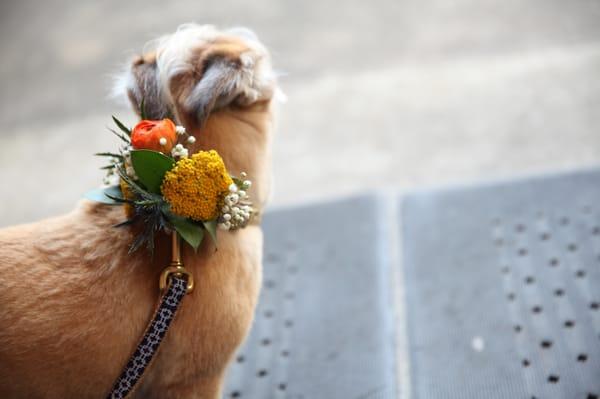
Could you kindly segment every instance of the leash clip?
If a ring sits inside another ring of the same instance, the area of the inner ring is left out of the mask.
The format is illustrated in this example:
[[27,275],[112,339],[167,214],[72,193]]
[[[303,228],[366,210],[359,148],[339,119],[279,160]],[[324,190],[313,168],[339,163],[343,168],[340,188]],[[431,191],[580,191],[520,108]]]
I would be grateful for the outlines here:
[[178,277],[187,276],[187,288],[186,293],[191,293],[194,288],[194,281],[193,276],[190,272],[186,270],[180,262],[175,262],[175,261],[171,263],[171,265],[163,270],[160,276],[159,281],[159,287],[161,291],[165,291],[168,286],[170,281],[169,280],[171,275],[174,275]]
[[188,294],[192,292],[194,288],[194,282],[193,275],[183,267],[181,257],[180,238],[177,232],[173,230],[172,235],[172,259],[171,264],[162,271],[159,280],[159,289],[164,292],[170,284],[170,276],[174,275],[178,277],[187,276],[187,284],[186,293]]

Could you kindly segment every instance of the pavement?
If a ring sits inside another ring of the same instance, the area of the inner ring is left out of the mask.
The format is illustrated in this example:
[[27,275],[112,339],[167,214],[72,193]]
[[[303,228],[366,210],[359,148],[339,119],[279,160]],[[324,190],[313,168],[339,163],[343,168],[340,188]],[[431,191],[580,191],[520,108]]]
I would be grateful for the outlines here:
[[285,74],[280,82],[290,101],[281,107],[274,151],[275,190],[272,205],[281,206],[342,196],[359,191],[383,188],[403,190],[475,180],[485,181],[519,175],[599,165],[600,157],[600,78],[600,3],[594,0],[503,0],[353,1],[285,2],[273,0],[201,2],[197,1],[105,1],[101,2],[20,0],[0,3],[0,114],[2,149],[0,160],[0,226],[26,222],[68,211],[86,190],[97,185],[101,180],[100,161],[90,154],[112,148],[115,143],[105,129],[112,113],[133,122],[132,112],[108,99],[111,77],[149,40],[174,30],[179,24],[192,21],[228,27],[241,25],[253,28],[272,51],[275,67]]

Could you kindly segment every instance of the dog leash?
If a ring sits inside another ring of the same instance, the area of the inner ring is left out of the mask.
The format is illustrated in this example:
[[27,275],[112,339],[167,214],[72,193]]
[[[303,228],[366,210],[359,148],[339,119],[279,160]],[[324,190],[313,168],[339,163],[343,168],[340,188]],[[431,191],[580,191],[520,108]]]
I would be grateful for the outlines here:
[[172,234],[172,260],[170,266],[164,269],[160,276],[159,287],[163,293],[159,301],[157,308],[140,341],[109,393],[106,399],[122,399],[128,397],[133,391],[156,354],[170,326],[185,295],[192,292],[194,285],[193,277],[183,266],[181,261],[180,238],[175,230]]

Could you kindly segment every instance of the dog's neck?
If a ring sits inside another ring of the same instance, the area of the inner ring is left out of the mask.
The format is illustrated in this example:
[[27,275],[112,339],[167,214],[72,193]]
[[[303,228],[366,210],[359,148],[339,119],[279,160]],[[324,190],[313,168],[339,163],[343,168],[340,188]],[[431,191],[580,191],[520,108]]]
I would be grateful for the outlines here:
[[241,109],[226,108],[212,114],[201,128],[192,129],[190,133],[197,139],[191,152],[214,149],[221,155],[229,172],[238,177],[241,172],[246,172],[252,184],[249,194],[256,209],[262,210],[269,197],[271,181],[271,173],[270,169],[271,157],[270,147],[271,143],[272,115],[270,101],[256,104],[249,108]]

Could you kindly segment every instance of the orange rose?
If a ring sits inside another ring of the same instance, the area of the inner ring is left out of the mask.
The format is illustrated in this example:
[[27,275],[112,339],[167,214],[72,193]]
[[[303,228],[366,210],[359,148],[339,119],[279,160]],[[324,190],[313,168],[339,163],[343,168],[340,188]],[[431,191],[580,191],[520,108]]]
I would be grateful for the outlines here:
[[169,119],[165,119],[156,121],[148,120],[142,120],[132,129],[131,138],[131,142],[134,149],[145,149],[157,151],[164,153],[169,154],[177,140],[176,127],[174,123]]

